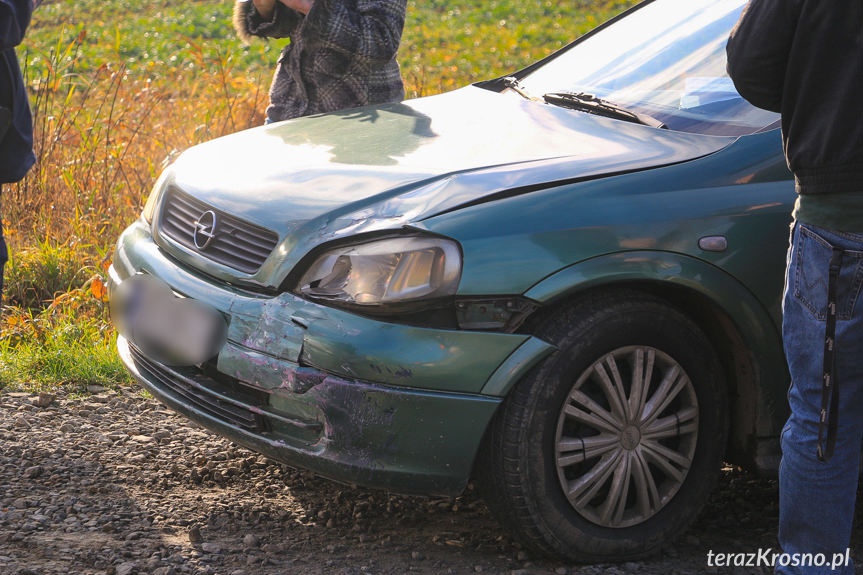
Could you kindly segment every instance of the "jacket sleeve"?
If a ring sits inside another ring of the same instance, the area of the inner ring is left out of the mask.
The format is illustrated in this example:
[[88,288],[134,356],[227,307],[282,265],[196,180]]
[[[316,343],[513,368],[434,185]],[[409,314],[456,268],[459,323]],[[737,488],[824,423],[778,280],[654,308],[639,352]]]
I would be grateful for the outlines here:
[[315,0],[304,25],[304,36],[313,35],[316,42],[325,48],[343,53],[353,58],[358,58],[385,64],[397,55],[405,20],[406,8],[406,0],[357,0],[355,8],[347,7],[343,0]]
[[269,19],[262,18],[255,8],[252,0],[240,0],[234,4],[233,21],[236,32],[243,42],[250,43],[252,37],[286,38],[294,34],[301,23],[303,18],[300,14],[288,8],[280,2],[276,1],[273,17]]
[[748,101],[758,107],[780,113],[788,57],[796,29],[800,0],[750,0],[729,37],[726,50],[728,60],[727,71],[739,93]]
[[32,4],[31,0],[0,0],[0,51],[5,51],[13,48],[21,43],[32,16]]

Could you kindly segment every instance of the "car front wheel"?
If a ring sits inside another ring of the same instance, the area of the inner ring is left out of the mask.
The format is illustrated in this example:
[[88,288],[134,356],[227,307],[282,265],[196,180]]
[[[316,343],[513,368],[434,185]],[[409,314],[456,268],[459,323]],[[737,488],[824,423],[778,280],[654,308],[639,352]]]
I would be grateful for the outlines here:
[[684,531],[706,501],[721,464],[726,434],[726,400],[719,362],[707,337],[689,318],[660,299],[636,292],[618,292],[591,296],[549,315],[535,330],[534,335],[556,345],[558,350],[512,388],[489,430],[477,473],[490,508],[524,541],[543,552],[576,561],[625,561],[649,555]]

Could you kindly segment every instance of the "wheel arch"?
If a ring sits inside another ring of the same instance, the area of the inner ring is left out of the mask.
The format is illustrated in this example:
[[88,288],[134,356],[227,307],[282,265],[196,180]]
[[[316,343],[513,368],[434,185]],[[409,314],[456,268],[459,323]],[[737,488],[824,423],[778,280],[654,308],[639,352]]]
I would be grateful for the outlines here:
[[706,262],[686,255],[666,252],[623,252],[595,258],[570,266],[546,278],[529,289],[524,295],[542,304],[520,329],[528,333],[544,317],[594,291],[618,290],[644,293],[663,300],[689,317],[702,329],[714,347],[722,364],[727,387],[730,422],[726,460],[762,473],[775,473],[779,463],[778,436],[787,416],[786,393],[788,378],[779,334],[766,311],[754,295],[730,274]]

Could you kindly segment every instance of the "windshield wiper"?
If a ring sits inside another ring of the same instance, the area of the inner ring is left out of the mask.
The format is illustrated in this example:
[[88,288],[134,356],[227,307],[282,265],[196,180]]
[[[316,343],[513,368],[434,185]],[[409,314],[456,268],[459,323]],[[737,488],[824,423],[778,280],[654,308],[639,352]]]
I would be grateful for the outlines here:
[[514,91],[526,99],[533,101],[542,101],[540,98],[533,96],[527,92],[525,88],[522,86],[517,78],[513,76],[508,76],[503,78],[503,82],[506,87]]
[[665,124],[659,120],[648,115],[634,112],[590,94],[582,93],[558,92],[544,94],[543,100],[550,104],[582,111],[598,115],[650,126],[656,128],[668,128]]

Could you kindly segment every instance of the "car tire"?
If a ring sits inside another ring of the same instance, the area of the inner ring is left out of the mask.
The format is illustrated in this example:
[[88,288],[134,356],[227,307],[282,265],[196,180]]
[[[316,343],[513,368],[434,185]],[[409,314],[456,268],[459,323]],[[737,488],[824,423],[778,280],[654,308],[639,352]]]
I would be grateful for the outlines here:
[[630,561],[654,554],[688,527],[706,501],[721,467],[727,433],[727,399],[719,361],[709,340],[693,321],[663,300],[633,290],[592,295],[550,313],[532,330],[534,335],[557,346],[557,350],[511,389],[489,428],[475,473],[490,509],[522,542],[544,553],[576,562]]

